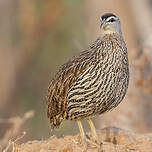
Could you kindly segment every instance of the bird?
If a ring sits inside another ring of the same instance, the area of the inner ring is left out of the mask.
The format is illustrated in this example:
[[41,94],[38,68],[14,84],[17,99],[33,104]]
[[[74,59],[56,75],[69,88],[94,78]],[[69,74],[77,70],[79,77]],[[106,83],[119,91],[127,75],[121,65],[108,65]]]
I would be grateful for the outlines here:
[[129,70],[128,53],[126,45],[122,33],[120,20],[115,14],[111,13],[104,13],[100,18],[100,32],[97,38],[89,47],[70,59],[64,64],[60,67],[58,71],[55,75],[51,80],[47,92],[46,97],[47,111],[47,115],[50,121],[51,130],[52,129],[58,128],[63,121],[67,120],[71,120],[77,122],[80,132],[80,136],[82,141],[90,142],[90,140],[86,137],[81,121],[85,119],[88,123],[90,127],[92,135],[91,143],[100,143],[95,127],[92,121],[93,118],[111,110],[119,105],[119,104],[123,99],[127,91],[128,86],[129,82]]

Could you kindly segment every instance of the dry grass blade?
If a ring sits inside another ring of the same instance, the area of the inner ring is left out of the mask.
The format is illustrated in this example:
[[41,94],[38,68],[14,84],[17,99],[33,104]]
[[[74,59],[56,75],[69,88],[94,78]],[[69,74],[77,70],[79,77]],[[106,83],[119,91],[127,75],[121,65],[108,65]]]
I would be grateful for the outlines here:
[[[18,116],[7,119],[0,119],[0,123],[10,123],[11,125],[11,127],[5,132],[3,137],[0,141],[1,149],[3,149],[3,152],[7,152],[14,143],[19,140],[25,136],[26,132],[23,132],[23,134],[17,137],[15,136],[17,136],[20,130],[20,129],[25,122],[27,120],[33,117],[34,115],[34,111],[32,110],[27,112],[26,112],[23,117],[20,117]],[[13,138],[16,137],[14,140],[11,139]]]

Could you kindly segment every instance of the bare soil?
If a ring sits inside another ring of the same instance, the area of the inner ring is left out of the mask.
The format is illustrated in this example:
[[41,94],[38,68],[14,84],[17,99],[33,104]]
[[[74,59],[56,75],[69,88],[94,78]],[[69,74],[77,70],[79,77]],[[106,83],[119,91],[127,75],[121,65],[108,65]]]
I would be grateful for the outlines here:
[[[143,134],[143,135],[130,132],[119,128],[111,127],[107,127],[98,131],[97,130],[100,141],[103,142],[103,143],[100,148],[98,148],[94,145],[90,144],[81,143],[80,137],[79,135],[73,136],[67,136],[63,138],[58,138],[55,136],[51,136],[49,139],[40,141],[34,140],[36,141],[28,141],[27,143],[19,144],[14,144],[13,149],[14,152],[152,152],[152,133],[150,134]],[[91,138],[91,134],[87,133],[87,137]]]

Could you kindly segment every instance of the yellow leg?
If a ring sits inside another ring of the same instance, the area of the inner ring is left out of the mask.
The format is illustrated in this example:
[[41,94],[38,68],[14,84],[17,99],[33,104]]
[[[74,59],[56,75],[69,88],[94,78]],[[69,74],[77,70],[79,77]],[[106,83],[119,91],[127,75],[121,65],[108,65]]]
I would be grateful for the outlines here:
[[[99,148],[101,147],[96,143],[86,138],[85,133],[83,129],[83,128],[82,124],[80,120],[77,120],[78,126],[80,131],[80,135],[81,137],[82,143],[85,142],[86,143],[87,142],[94,145]],[[93,123],[92,122],[92,124],[93,124]]]
[[94,141],[99,142],[98,138],[95,127],[91,119],[89,119],[87,120],[91,130],[93,139]]
[[85,135],[82,124],[80,120],[77,120],[78,125],[80,132],[81,139],[84,140],[86,138]]

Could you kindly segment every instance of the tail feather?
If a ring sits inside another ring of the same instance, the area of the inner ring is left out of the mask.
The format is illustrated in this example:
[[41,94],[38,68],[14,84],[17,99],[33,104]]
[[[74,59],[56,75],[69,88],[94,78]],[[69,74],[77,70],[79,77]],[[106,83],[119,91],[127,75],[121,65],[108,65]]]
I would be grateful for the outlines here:
[[57,115],[53,117],[50,118],[51,129],[53,130],[59,128],[60,125],[63,120],[63,116],[60,114],[58,115]]

